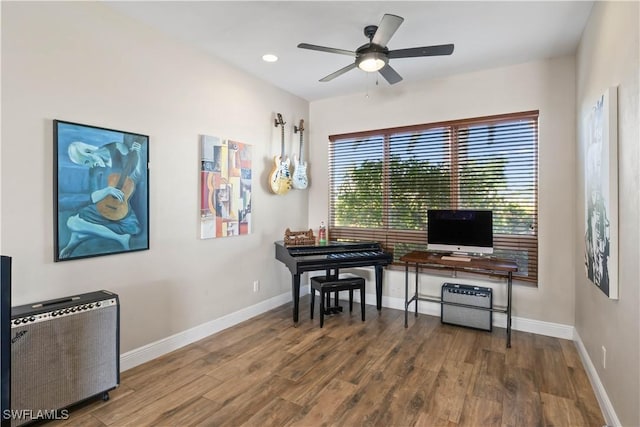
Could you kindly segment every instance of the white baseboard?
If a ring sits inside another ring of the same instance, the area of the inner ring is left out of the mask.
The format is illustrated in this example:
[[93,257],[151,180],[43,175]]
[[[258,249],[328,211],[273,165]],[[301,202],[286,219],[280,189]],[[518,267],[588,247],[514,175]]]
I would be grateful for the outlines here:
[[[138,348],[122,354],[120,358],[120,365],[121,371],[125,371],[218,332],[284,304],[288,303],[291,299],[290,293],[285,293],[238,311]],[[571,326],[552,323],[523,318],[512,317],[512,329],[565,339],[574,339],[574,328]],[[431,302],[420,301],[418,305],[418,313],[436,316],[440,316],[440,304]],[[404,310],[404,299],[395,297],[383,297],[382,302],[383,307]],[[496,312],[493,323],[495,327],[506,327],[506,315]],[[364,299],[367,304],[375,305],[375,294],[367,294]],[[309,286],[301,286],[301,296],[309,294]],[[359,303],[359,297],[355,295],[353,299]]]
[[[573,326],[554,323],[512,316],[512,329],[524,332],[527,332],[564,339],[573,340],[574,334],[574,330]],[[423,301],[418,301],[418,313],[440,317],[440,304],[435,302]],[[383,307],[394,308],[400,310],[404,310],[404,298],[390,297],[383,297],[382,303]],[[493,320],[493,326],[506,328],[506,315],[502,313],[494,313]],[[366,295],[366,304],[375,304],[375,295]],[[413,313],[415,309],[415,303],[411,303],[410,309]]]
[[577,331],[575,331],[573,339],[576,344],[580,356],[586,372],[588,376],[606,422],[608,426],[622,426],[622,425],[615,412],[614,408],[602,383],[599,377],[594,364],[592,362],[581,338]]
[[[197,341],[263,313],[287,303],[291,301],[291,293],[285,293],[240,310],[189,329],[122,354],[120,358],[120,367],[121,371],[125,371],[175,350]],[[308,294],[308,288],[301,290],[301,296]]]
[[[238,311],[160,340],[128,352],[121,355],[120,363],[122,372],[199,340],[291,301],[291,293],[285,293]],[[516,317],[512,317],[512,326],[514,330],[528,332],[565,339],[574,339],[574,330],[572,326]],[[418,305],[418,313],[440,317],[440,304],[432,302],[420,301]],[[383,297],[382,302],[383,307],[404,310],[404,298],[390,297]],[[495,313],[493,323],[497,327],[506,327],[506,315],[499,313]],[[366,304],[375,305],[376,299],[375,294],[365,294],[365,300]],[[301,290],[301,296],[309,294],[309,287],[302,285]],[[353,300],[359,302],[359,298],[356,293]]]

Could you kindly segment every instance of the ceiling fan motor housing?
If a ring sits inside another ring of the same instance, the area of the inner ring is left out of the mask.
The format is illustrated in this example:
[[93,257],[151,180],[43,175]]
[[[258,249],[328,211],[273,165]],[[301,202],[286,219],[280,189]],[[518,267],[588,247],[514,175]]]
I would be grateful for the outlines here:
[[365,36],[371,41],[376,32],[378,28],[378,26],[374,25],[367,25],[369,26],[365,26],[364,31]]

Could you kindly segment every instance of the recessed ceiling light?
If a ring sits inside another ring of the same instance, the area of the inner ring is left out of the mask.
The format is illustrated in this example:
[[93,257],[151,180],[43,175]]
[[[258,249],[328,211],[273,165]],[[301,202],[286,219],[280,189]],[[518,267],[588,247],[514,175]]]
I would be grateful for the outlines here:
[[278,58],[276,55],[272,54],[266,54],[262,56],[262,59],[266,62],[275,62],[279,59]]

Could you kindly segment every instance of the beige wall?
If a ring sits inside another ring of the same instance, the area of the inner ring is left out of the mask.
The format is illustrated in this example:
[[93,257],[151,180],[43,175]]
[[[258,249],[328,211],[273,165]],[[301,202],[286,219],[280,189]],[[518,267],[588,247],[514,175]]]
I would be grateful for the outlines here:
[[[539,110],[539,181],[539,287],[516,286],[514,290],[513,316],[572,326],[574,317],[574,228],[575,208],[573,198],[575,190],[575,102],[574,81],[575,69],[573,56],[556,59],[476,72],[418,84],[404,83],[391,91],[383,83],[379,88],[371,87],[367,98],[364,94],[312,102],[310,107],[312,176],[314,184],[310,191],[309,223],[316,224],[327,217],[328,191],[326,179],[327,169],[327,135],[347,132],[531,110]],[[404,297],[404,273],[386,271],[385,295],[398,298]],[[422,289],[437,296],[443,277],[430,277],[422,275]],[[485,282],[496,289],[495,297],[498,303],[505,302],[505,287]]]
[[[280,152],[280,130],[273,127],[274,112],[281,112],[287,122],[287,151],[297,147],[291,125],[301,118],[308,119],[308,103],[117,14],[98,2],[2,2],[2,46],[1,245],[2,253],[13,257],[13,305],[101,289],[109,289],[121,295],[121,350],[125,352],[290,291],[290,276],[281,264],[274,262],[273,240],[282,239],[285,228],[304,229],[307,225],[307,192],[298,191],[282,196],[270,195],[265,184],[275,155]],[[52,192],[53,160],[52,119],[66,120],[150,135],[150,251],[53,263],[53,213]],[[254,145],[253,205],[253,234],[246,236],[201,241],[199,237],[199,134],[219,135]],[[261,281],[261,291],[253,293],[253,280]]]
[[[578,161],[576,202],[576,254],[575,271],[576,329],[588,352],[622,425],[627,426],[640,426],[640,253],[639,249],[640,235],[640,187],[639,172],[640,158],[639,149],[640,143],[639,30],[640,10],[638,2],[598,2],[594,7],[577,52],[577,127],[578,141],[576,154]],[[596,99],[607,87],[618,86],[618,116],[619,244],[619,300],[610,300],[586,278],[584,266],[584,160],[585,154],[584,133],[585,118]],[[606,370],[602,363],[602,346],[606,347]]]

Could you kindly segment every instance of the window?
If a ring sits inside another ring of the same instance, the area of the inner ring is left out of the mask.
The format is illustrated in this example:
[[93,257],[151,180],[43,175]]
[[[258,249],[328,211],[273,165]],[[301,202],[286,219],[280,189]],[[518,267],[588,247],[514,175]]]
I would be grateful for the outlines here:
[[330,136],[329,155],[330,204],[329,233],[333,240],[376,240],[394,253],[394,261],[411,250],[426,250],[426,214],[428,209],[492,209],[494,219],[494,256],[516,259],[519,269],[517,279],[536,283],[538,267],[537,218],[538,111],[503,115]]

